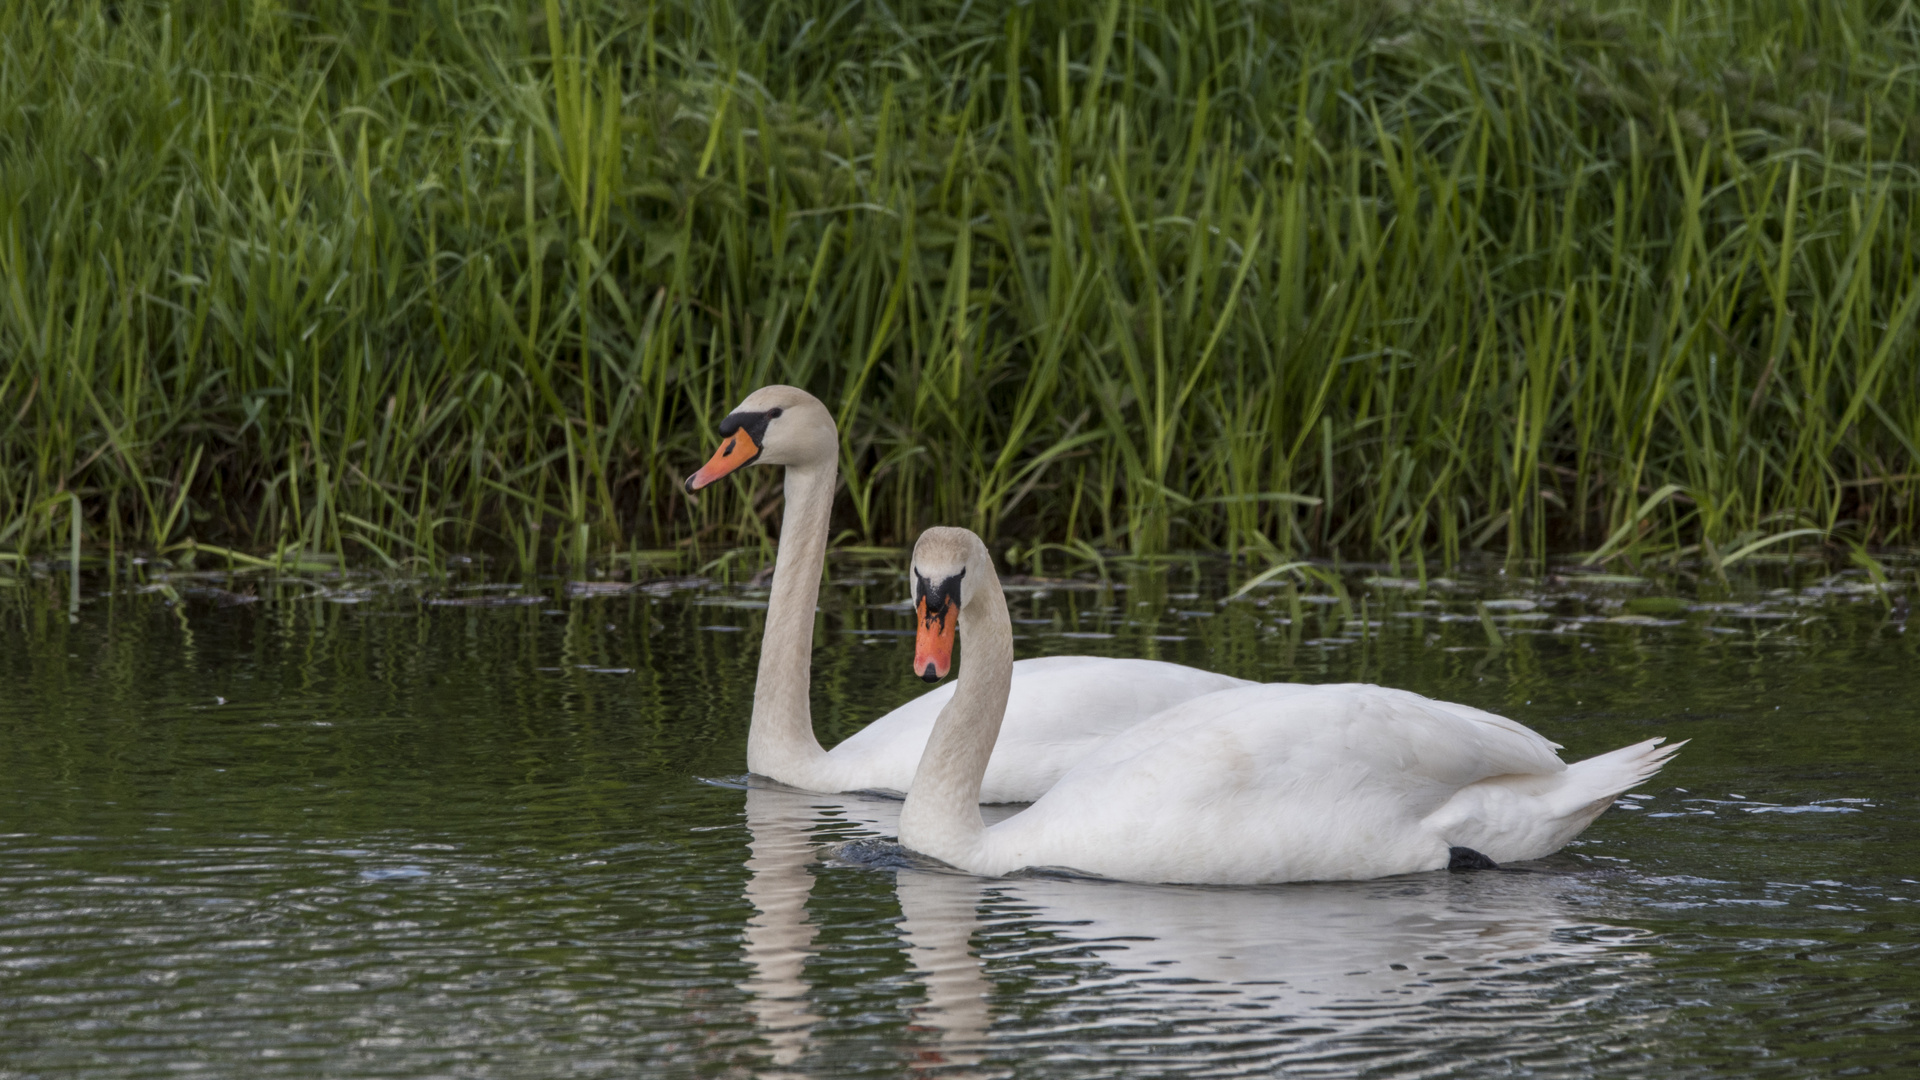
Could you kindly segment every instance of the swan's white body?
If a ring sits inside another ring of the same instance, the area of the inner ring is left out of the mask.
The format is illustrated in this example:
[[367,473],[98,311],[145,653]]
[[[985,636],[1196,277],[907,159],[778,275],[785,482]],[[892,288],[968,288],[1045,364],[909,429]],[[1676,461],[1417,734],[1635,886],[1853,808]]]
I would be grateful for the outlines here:
[[[816,399],[795,387],[770,386],[752,393],[730,417],[771,415],[744,444],[760,462],[785,466],[785,499],[748,738],[748,770],[803,790],[828,793],[870,790],[903,794],[909,789],[935,720],[954,691],[944,686],[887,714],[827,752],[812,731],[809,696],[814,617],[829,536],[831,506],[837,481],[838,435],[832,418]],[[1252,685],[1248,681],[1171,663],[1131,659],[1054,656],[1015,663],[1001,739],[988,764],[976,799],[981,802],[1031,802],[1047,790],[1070,766],[1113,735],[1183,700],[1227,688]],[[723,460],[736,444],[731,438],[697,478],[702,485],[740,465]],[[736,422],[734,432],[750,430]]]
[[[1189,699],[1107,741],[1067,772],[1030,807],[988,828],[970,796],[1010,679],[1010,622],[985,549],[971,532],[930,529],[915,554],[915,571],[935,581],[964,567],[967,593],[959,617],[968,655],[955,695],[940,718],[900,816],[900,843],[975,874],[999,876],[1030,867],[1062,868],[1129,881],[1228,884],[1371,878],[1447,867],[1452,847],[1470,848],[1497,862],[1542,858],[1579,834],[1618,794],[1650,777],[1676,749],[1654,739],[1567,766],[1545,738],[1516,722],[1472,708],[1372,685],[1252,685]],[[922,559],[933,537],[934,557]]]
[[[1248,682],[1176,664],[1146,660],[1069,656],[1028,659],[1013,664],[1006,719],[986,772],[978,801],[985,803],[1031,802],[1047,791],[1074,764],[1137,723],[1177,704],[1228,686],[1251,686]],[[931,691],[885,715],[823,754],[809,771],[814,784],[773,777],[810,790],[837,792],[868,790],[907,793],[937,718],[953,696],[955,683]]]

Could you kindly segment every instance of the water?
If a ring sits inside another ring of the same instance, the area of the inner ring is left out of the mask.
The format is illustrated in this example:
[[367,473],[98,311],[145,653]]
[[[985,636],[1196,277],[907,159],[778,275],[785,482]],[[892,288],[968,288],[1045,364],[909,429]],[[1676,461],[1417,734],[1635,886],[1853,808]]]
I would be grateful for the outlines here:
[[[1022,656],[1066,651],[1159,656],[1261,679],[1377,681],[1514,715],[1582,756],[1657,734],[1694,740],[1661,777],[1554,858],[1501,871],[1253,889],[1146,887],[1044,876],[984,881],[843,843],[890,836],[898,803],[749,786],[741,777],[762,590],[668,580],[636,589],[250,577],[90,580],[71,619],[61,572],[0,586],[0,1077],[291,1076],[1356,1076],[1905,1076],[1920,1063],[1920,823],[1916,819],[1920,637],[1863,577],[1801,564],[1731,583],[1489,578],[1422,589],[1360,572],[1304,590],[1258,589],[1230,604],[1214,575],[1178,566],[1127,572],[1116,589],[1071,582],[1013,591]],[[897,567],[845,564],[823,594],[814,690],[818,728],[829,743],[916,692]]]

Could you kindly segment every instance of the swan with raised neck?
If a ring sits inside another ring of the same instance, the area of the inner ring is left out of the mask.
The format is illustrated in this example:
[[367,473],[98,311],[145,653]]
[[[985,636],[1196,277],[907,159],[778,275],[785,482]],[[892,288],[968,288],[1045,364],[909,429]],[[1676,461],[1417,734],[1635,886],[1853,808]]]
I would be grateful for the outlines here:
[[784,509],[768,603],[748,737],[747,764],[749,771],[807,790],[843,790],[840,776],[812,730],[809,695],[814,619],[828,539],[833,496],[837,486],[838,431],[834,420],[823,404],[805,390],[775,384],[753,392],[719,424],[720,446],[706,465],[687,479],[687,489],[694,492],[741,467],[757,463],[784,466]]
[[[828,542],[839,455],[839,435],[833,416],[819,400],[797,387],[773,385],[752,392],[719,424],[719,446],[705,466],[687,478],[687,490],[696,491],[743,467],[756,464],[785,467],[785,497],[748,737],[748,770],[800,789],[823,792],[908,790],[933,723],[952,691],[943,686],[887,714],[828,751],[823,749],[813,730],[809,695],[814,619]],[[984,802],[1028,802],[1038,797],[1073,763],[1107,739],[1171,704],[1224,688],[1251,685],[1244,680],[1161,661],[1078,656],[1028,659],[1013,665],[1012,696],[999,749],[992,753],[978,796]]]

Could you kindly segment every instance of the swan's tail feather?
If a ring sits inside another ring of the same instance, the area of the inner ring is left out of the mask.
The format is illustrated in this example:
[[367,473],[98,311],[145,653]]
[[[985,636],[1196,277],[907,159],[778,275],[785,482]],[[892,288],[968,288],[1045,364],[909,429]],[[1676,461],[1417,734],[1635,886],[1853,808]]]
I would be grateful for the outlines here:
[[1577,762],[1568,767],[1566,786],[1594,792],[1596,798],[1610,804],[1611,800],[1654,776],[1690,739],[1667,745],[1665,737],[1657,737]]
[[1622,793],[1650,779],[1686,742],[1667,745],[1661,736],[1574,763],[1552,776],[1499,776],[1464,788],[1428,822],[1448,844],[1474,848],[1500,863],[1539,858],[1556,851],[1591,824]]
[[1657,737],[1577,762],[1568,767],[1562,791],[1583,800],[1586,804],[1566,818],[1572,827],[1565,832],[1560,844],[1570,840],[1613,804],[1620,795],[1653,777],[1689,739],[1667,745],[1665,737]]

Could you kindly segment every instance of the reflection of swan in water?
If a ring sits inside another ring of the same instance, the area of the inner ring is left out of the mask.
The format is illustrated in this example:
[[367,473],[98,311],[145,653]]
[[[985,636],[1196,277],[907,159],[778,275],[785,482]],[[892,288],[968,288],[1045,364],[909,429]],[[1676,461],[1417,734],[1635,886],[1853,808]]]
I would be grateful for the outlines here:
[[[1118,1062],[1151,1047],[1157,1061],[1230,1058],[1297,1063],[1335,1054],[1378,1063],[1496,1038],[1507,1047],[1550,1038],[1566,1008],[1585,1004],[1634,954],[1616,946],[1630,931],[1585,932],[1577,895],[1598,891],[1583,876],[1546,870],[1419,875],[1365,882],[1222,888],[1146,885],[1052,877],[985,878],[909,867],[895,872],[902,944],[926,996],[912,1022],[938,1039],[918,1052],[928,1066],[969,1076],[987,1056],[1030,1056],[1039,1049]],[[899,802],[755,788],[746,793],[752,848],[747,896],[758,911],[746,934],[754,976],[744,983],[778,1065],[798,1062],[814,1022],[801,969],[816,936],[804,909],[820,844],[895,833]],[[1020,985],[1018,1007],[992,1009],[994,983]]]
[[[1488,1042],[1514,1048],[1551,1041],[1568,1008],[1584,1007],[1632,954],[1601,936],[1575,930],[1583,921],[1566,894],[1585,889],[1577,877],[1548,871],[1434,875],[1368,882],[1233,888],[1165,886],[1042,877],[989,880],[946,872],[908,869],[897,874],[905,937],[926,980],[928,1004],[920,1022],[942,1028],[947,1059],[971,1062],[988,1055],[1028,1057],[1042,1046],[1117,1063],[1149,1050],[1168,1068],[1178,1060],[1301,1065],[1326,1056],[1377,1063],[1404,1057],[1432,1062],[1449,1048]],[[1023,985],[1018,1007],[991,1023],[983,1006],[993,981]],[[960,929],[949,921],[978,910],[977,925]],[[978,941],[983,961],[968,954],[968,941]]]
[[750,995],[750,1006],[777,1065],[793,1065],[804,1051],[807,1035],[817,1019],[808,1006],[802,968],[812,949],[816,928],[804,911],[814,880],[806,865],[814,859],[811,827],[819,814],[804,796],[785,790],[750,788],[745,792],[749,842],[745,896],[756,912],[745,927],[745,957],[753,971],[741,988]]
[[[885,798],[807,793],[757,782],[745,791],[749,846],[746,898],[756,910],[746,927],[744,952],[752,973],[741,985],[776,1066],[794,1066],[805,1053],[812,1029],[819,1019],[808,1002],[803,966],[813,953],[817,928],[805,911],[815,878],[808,866],[818,859],[821,844],[891,835],[896,831],[900,802]],[[962,1032],[970,1044],[985,1032],[987,1015],[984,978],[967,944],[976,926],[977,892],[963,895],[948,887],[948,881],[972,881],[947,875],[906,874],[898,886],[908,951],[927,991],[928,1004],[919,1011],[918,1023],[943,1032],[943,1052]],[[957,1048],[941,1055],[945,1064],[978,1060]],[[1010,813],[1014,807],[984,807],[989,821]]]
[[922,1052],[925,1063],[946,1066],[976,1066],[982,1061],[990,1019],[987,980],[970,942],[979,924],[977,909],[982,897],[978,881],[953,874],[904,870],[896,874],[896,889],[903,916],[900,927],[908,954],[922,982],[927,1000],[914,1016],[917,1026],[938,1032],[938,1049]]

